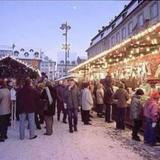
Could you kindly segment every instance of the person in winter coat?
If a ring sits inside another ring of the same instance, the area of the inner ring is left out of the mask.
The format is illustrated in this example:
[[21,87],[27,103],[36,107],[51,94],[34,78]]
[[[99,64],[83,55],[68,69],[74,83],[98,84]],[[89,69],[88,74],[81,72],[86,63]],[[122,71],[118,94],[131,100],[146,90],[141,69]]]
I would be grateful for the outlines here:
[[102,117],[103,115],[104,101],[104,92],[103,85],[100,83],[97,84],[96,96],[97,110],[97,115],[98,117]]
[[89,89],[89,85],[90,84],[86,83],[84,84],[84,88],[82,92],[82,107],[83,117],[83,121],[85,125],[91,125],[91,123],[89,123],[89,113],[92,107],[93,107],[93,102],[94,104],[91,92]]
[[54,91],[50,81],[48,81],[47,80],[46,85],[42,93],[41,98],[43,100],[44,114],[44,119],[46,126],[46,133],[43,135],[52,135],[53,131],[53,116],[55,113],[55,100]]
[[142,113],[143,108],[141,98],[142,95],[144,95],[144,93],[142,89],[137,89],[134,95],[132,96],[130,108],[130,117],[133,122],[132,135],[132,139],[138,141],[140,141],[140,137],[138,136],[138,132],[139,132],[142,125],[142,120],[143,116],[142,115],[143,111]]
[[158,103],[160,96],[160,94],[158,92],[154,91],[151,95],[149,99],[146,102],[144,106],[144,115],[145,119],[144,136],[144,143],[146,143],[152,146],[156,145],[156,126],[158,119],[158,110],[159,106]]
[[37,105],[38,110],[37,108],[37,113],[35,115],[35,121],[37,129],[41,129],[41,124],[45,123],[44,122],[44,118],[43,107],[43,102],[41,98],[40,98],[43,91],[45,87],[45,84],[43,83],[38,83],[36,87],[37,93],[38,91],[39,98],[37,99],[39,99],[37,104],[38,106]]
[[57,98],[57,120],[60,121],[60,115],[62,111],[63,113],[63,123],[66,123],[67,114],[64,104],[64,91],[66,90],[66,86],[63,85],[61,81],[60,81],[57,87],[56,86]]
[[17,93],[17,108],[19,115],[20,125],[19,123],[20,138],[22,141],[25,137],[25,121],[27,117],[29,124],[29,131],[30,139],[34,139],[38,136],[36,135],[35,134],[35,113],[37,110],[37,102],[39,97],[37,91],[33,88],[31,79],[27,78],[25,81],[24,87],[20,90]]
[[106,107],[105,114],[105,122],[111,123],[112,121],[112,105],[114,90],[113,92],[112,83],[111,82],[107,82],[106,80],[105,84],[104,97],[104,102]]
[[5,83],[2,79],[0,82],[0,142],[4,142],[8,137],[7,138],[7,133],[9,122],[11,111],[11,97],[10,92]]
[[125,87],[123,83],[120,83],[119,85],[119,89],[114,93],[113,98],[114,99],[118,100],[117,101],[117,112],[116,123],[116,127],[117,129],[121,129],[124,130],[125,128],[125,122],[124,124],[125,116],[125,110],[127,106],[127,101],[129,100],[129,96],[128,92],[123,88]]
[[69,128],[69,132],[72,133],[73,133],[73,128],[74,126],[74,131],[77,131],[78,114],[78,110],[81,104],[80,102],[81,98],[80,96],[80,92],[77,86],[75,81],[73,80],[75,79],[71,79],[69,82],[68,91],[67,89],[65,96],[66,96],[65,100],[66,99],[67,104],[65,104],[67,107],[68,116]]

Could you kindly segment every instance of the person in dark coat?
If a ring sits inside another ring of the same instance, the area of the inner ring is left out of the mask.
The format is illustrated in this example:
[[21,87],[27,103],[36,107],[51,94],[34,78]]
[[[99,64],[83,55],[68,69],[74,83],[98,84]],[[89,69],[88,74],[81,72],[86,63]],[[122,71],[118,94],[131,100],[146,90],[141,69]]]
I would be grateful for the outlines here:
[[111,75],[110,71],[109,73],[108,71],[107,74],[105,78],[103,84],[104,82],[104,98],[105,108],[106,106],[105,111],[105,122],[111,123],[112,121],[112,97],[114,93],[113,90],[113,86],[112,88],[113,81]]
[[69,128],[69,132],[72,133],[73,133],[73,128],[74,126],[74,131],[77,131],[78,116],[78,112],[80,104],[81,104],[80,102],[81,98],[80,96],[80,92],[77,86],[75,81],[72,79],[68,82],[70,83],[68,89],[66,93],[66,96],[67,104],[64,105],[67,105],[68,116]]
[[38,97],[37,104],[37,111],[35,115],[35,121],[37,129],[41,129],[41,123],[42,125],[44,121],[43,106],[43,102],[40,97],[41,97],[41,95],[45,86],[45,84],[43,83],[38,83],[36,87],[36,89],[38,93],[39,99]]
[[112,97],[114,93],[111,83],[107,83],[105,84],[104,95],[104,102],[106,106],[105,115],[105,122],[111,123],[112,121]]
[[37,137],[37,135],[35,135],[35,113],[37,110],[37,106],[38,94],[36,90],[32,87],[32,83],[31,79],[27,78],[25,81],[25,85],[24,86],[17,94],[17,108],[19,115],[20,123],[19,128],[20,126],[20,138],[22,141],[25,137],[25,121],[27,117],[29,124],[29,129],[30,139],[33,139]]
[[52,135],[53,131],[53,116],[55,113],[55,92],[53,86],[52,86],[50,81],[49,80],[46,84],[46,86],[43,91],[41,97],[42,101],[43,99],[44,115],[44,119],[46,126],[46,133],[43,135]]
[[57,120],[60,121],[60,115],[62,111],[63,113],[63,123],[66,123],[67,114],[66,110],[64,106],[64,92],[65,88],[63,84],[62,85],[62,81],[61,83],[60,81],[56,89],[57,95]]

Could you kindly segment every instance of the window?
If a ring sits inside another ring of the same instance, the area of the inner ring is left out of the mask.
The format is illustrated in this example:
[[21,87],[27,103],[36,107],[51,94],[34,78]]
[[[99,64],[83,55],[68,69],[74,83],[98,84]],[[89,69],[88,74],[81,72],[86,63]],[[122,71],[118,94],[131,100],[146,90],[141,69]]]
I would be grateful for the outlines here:
[[24,54],[25,57],[28,57],[29,55],[28,51],[27,53],[26,51]]
[[70,64],[70,61],[67,61],[67,64]]
[[125,26],[122,30],[122,39],[125,39],[126,37],[126,30]]
[[26,51],[22,48],[19,50],[22,52]]
[[34,52],[34,50],[32,49],[29,50],[30,52]]
[[116,35],[116,40],[118,44],[120,41],[120,34],[119,31]]
[[40,56],[39,55],[39,52],[35,52],[34,55],[36,57]]
[[158,3],[156,2],[154,3],[150,6],[150,15],[151,19],[152,19],[158,16]]
[[111,46],[115,45],[115,37],[114,35],[111,39]]
[[144,18],[143,14],[140,14],[138,17],[138,26],[143,26],[144,22]]
[[116,24],[115,23],[111,26],[112,28],[113,29],[114,29]]
[[101,39],[103,37],[104,33],[101,33]]
[[17,56],[19,55],[19,51],[14,51],[14,55]]
[[127,15],[127,11],[126,10],[123,14],[122,12],[122,18],[124,19]]
[[129,35],[132,33],[133,29],[133,22],[131,22],[133,21],[129,22],[128,27],[128,31]]
[[60,60],[60,64],[64,64],[64,63],[63,59],[61,62]]

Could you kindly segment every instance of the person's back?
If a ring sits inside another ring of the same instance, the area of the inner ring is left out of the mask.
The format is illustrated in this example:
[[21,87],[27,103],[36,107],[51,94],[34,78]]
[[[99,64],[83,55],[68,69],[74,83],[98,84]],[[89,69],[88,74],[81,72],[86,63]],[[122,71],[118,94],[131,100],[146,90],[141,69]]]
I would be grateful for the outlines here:
[[158,113],[158,106],[156,102],[151,98],[147,100],[144,106],[144,115],[145,117],[153,120],[154,121],[158,120],[157,119]]
[[143,117],[139,117],[142,115],[140,115],[142,110],[142,106],[140,100],[140,96],[138,95],[133,95],[132,98],[130,108],[130,118],[133,119],[138,119]]
[[5,140],[6,138],[7,140],[7,133],[9,121],[11,110],[11,97],[9,89],[8,89],[4,80],[0,80],[0,88],[1,86],[0,91],[0,142],[4,142]]
[[158,114],[158,110],[159,106],[158,103],[160,96],[159,92],[155,91],[151,94],[151,95],[149,99],[147,101],[144,106],[144,115],[145,119],[144,134],[144,142],[148,144],[153,146],[156,145],[157,140],[156,139],[157,135],[156,128],[159,117]]
[[9,89],[5,88],[1,88],[0,91],[0,115],[4,115],[12,113],[11,112],[11,107],[10,109],[11,101],[11,97]]
[[96,91],[96,96],[97,104],[104,104],[104,92],[103,88],[98,88]]
[[93,106],[93,101],[91,93],[89,89],[88,88],[84,88],[86,89],[83,89],[82,94],[82,109],[85,110],[90,110]]
[[114,92],[113,91],[112,87],[108,86],[107,86],[104,91],[104,103],[107,104],[112,104],[112,97]]
[[117,104],[118,105],[116,106],[121,108],[122,106],[122,108],[127,106],[127,101],[129,100],[129,96],[127,91],[125,89],[121,88],[119,88],[114,95],[113,98],[118,100]]
[[20,103],[18,106],[18,109],[19,113],[29,113],[36,112],[37,110],[37,103],[38,93],[33,87],[29,86],[24,86],[19,92],[17,95],[17,98]]
[[125,116],[125,109],[127,106],[127,101],[129,100],[129,96],[128,92],[124,89],[124,84],[122,83],[121,82],[118,90],[117,90],[113,96],[114,97],[112,98],[117,100],[117,111],[116,124],[116,128],[119,129],[123,129],[124,131],[125,127],[125,122],[124,124]]

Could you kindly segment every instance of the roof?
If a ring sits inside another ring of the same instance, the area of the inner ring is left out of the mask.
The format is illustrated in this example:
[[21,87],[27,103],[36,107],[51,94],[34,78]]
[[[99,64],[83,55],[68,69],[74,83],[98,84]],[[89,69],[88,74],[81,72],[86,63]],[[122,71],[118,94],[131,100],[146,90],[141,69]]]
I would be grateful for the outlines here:
[[60,81],[68,79],[76,78],[76,77],[72,75],[68,75],[63,77],[62,77],[56,80],[56,81]]
[[41,76],[40,71],[36,69],[35,69],[27,64],[23,62],[22,61],[17,59],[12,56],[5,56],[0,58],[0,77],[7,78],[7,77],[18,78],[16,77],[21,78],[28,77],[28,76],[32,78],[37,78],[35,77]]
[[122,15],[130,6],[136,2],[136,0],[131,0],[128,5],[125,5],[124,9],[120,12],[118,16],[115,16],[115,18],[112,22],[111,20],[111,24],[110,22],[109,25],[104,26],[106,27],[102,27],[102,30],[99,30],[99,33],[92,38],[91,41],[93,41],[95,39],[102,33],[107,29],[111,27],[113,23],[114,24],[116,20],[117,22],[117,18],[118,20]]

